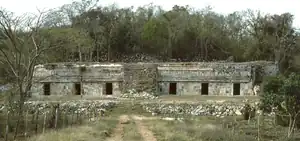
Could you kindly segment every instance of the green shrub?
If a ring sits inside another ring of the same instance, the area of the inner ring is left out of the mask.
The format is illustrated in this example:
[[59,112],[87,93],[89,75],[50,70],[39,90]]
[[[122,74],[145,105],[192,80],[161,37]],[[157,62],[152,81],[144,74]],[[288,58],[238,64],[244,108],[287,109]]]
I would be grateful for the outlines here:
[[[266,79],[263,83],[263,95],[262,95],[260,108],[266,112],[270,112],[272,108],[276,108],[277,119],[277,123],[280,125],[286,125],[291,121],[289,121],[291,117],[292,120],[296,119],[296,125],[300,125],[299,120],[299,115],[298,117],[300,110],[300,75],[298,74],[292,73],[288,75],[290,76],[280,76],[270,77]],[[284,115],[290,115],[288,118],[284,117]]]

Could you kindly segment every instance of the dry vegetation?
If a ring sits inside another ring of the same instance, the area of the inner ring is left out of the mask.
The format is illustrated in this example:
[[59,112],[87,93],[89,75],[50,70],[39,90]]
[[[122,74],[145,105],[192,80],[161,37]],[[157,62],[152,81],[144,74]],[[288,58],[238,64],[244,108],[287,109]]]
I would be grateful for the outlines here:
[[[258,128],[256,120],[253,120],[249,122],[237,117],[228,117],[224,119],[219,119],[212,117],[191,117],[182,121],[169,121],[158,119],[145,119],[140,121],[151,131],[155,138],[151,140],[144,138],[140,132],[139,126],[137,126],[136,121],[131,118],[129,122],[124,124],[123,132],[121,136],[123,141],[151,141],[155,140],[160,141],[217,141],[258,141]],[[45,134],[34,137],[29,140],[34,141],[63,141],[106,140],[113,135],[112,130],[117,125],[117,121],[114,117],[107,118],[97,122],[97,124],[91,123],[73,128],[68,128],[57,131],[51,131]],[[286,137],[285,137],[287,129],[279,126],[272,125],[269,119],[265,119],[264,125],[260,124],[260,140],[272,141],[287,141]],[[298,132],[294,135],[294,139],[288,141],[295,141],[300,139],[300,133]]]
[[115,127],[118,121],[119,120],[115,119],[111,118],[112,119],[101,119],[101,121],[90,122],[83,125],[78,126],[74,127],[70,127],[56,131],[50,131],[45,134],[38,135],[33,137],[28,140],[31,141],[105,141],[105,140],[111,133]]
[[[145,121],[150,129],[155,135],[159,141],[213,141],[258,141],[258,125],[255,119],[249,122],[237,117],[228,117],[224,119],[219,119],[212,117],[196,117],[194,118],[186,119],[183,121],[173,121],[153,120],[149,120]],[[271,141],[269,140],[283,141],[287,140],[286,135],[287,129],[285,128],[273,125],[266,120],[265,119],[264,125],[260,124],[260,128],[259,137],[260,140]],[[300,133],[298,132],[292,140],[300,140]]]
[[[104,116],[94,121],[89,121],[87,120],[81,124],[67,125],[58,129],[49,129],[43,134],[40,125],[38,134],[34,135],[27,139],[30,141],[94,141],[108,141],[116,136],[118,136],[122,139],[117,141],[187,141],[271,141],[269,140],[278,141],[288,141],[286,138],[287,128],[275,125],[274,123],[274,119],[265,118],[265,119],[260,118],[260,127],[257,123],[257,119],[249,120],[251,121],[244,120],[240,117],[228,117],[224,118],[191,116],[190,117],[186,117],[182,120],[175,120],[171,121],[163,120],[159,117],[153,118],[146,118],[151,116],[142,109],[141,105],[129,102],[121,105],[109,112]],[[294,136],[290,141],[300,140],[300,132],[297,130]],[[122,115],[128,115],[128,120],[124,121],[121,121],[120,116]],[[151,134],[155,136],[151,138],[146,137]],[[135,115],[139,115],[140,119],[134,118]],[[35,128],[33,123],[33,133]],[[6,129],[2,125],[1,129]],[[141,122],[144,127],[141,127]],[[117,126],[119,129],[115,130]]]
[[143,140],[141,135],[140,135],[136,126],[137,126],[135,121],[131,120],[129,124],[124,127],[124,136],[123,140],[126,141],[141,141]]

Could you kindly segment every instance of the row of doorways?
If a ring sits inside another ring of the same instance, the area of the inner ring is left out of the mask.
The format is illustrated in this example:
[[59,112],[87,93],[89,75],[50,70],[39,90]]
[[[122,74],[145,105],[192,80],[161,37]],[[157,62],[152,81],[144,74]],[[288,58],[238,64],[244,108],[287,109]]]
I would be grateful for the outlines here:
[[[177,83],[169,83],[169,94],[172,95],[177,95]],[[201,83],[201,95],[208,95],[209,91],[209,83]],[[240,83],[234,83],[233,86],[233,95],[240,95]]]
[[[103,92],[106,95],[112,95],[113,93],[113,84],[111,83],[105,83],[105,88]],[[49,83],[44,83],[43,87],[44,95],[51,95],[51,84]],[[82,93],[82,88],[80,83],[75,83],[74,86],[75,93],[73,94],[77,95],[81,95]]]

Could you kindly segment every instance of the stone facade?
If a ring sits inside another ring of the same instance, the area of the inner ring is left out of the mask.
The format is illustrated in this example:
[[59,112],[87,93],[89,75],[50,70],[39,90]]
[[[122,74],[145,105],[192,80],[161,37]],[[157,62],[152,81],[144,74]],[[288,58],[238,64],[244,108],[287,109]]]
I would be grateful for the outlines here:
[[[51,64],[39,65],[35,67],[34,78],[34,83],[31,92],[33,96],[42,95],[87,95],[91,96],[108,95],[120,95],[121,93],[123,77],[124,77],[123,69],[122,65],[118,64],[110,64],[88,63],[69,64],[67,63],[57,63]],[[45,85],[49,85],[46,89]],[[110,88],[112,90],[106,90]]]
[[274,62],[258,61],[260,62],[244,62],[240,63],[218,62],[202,62],[180,63],[147,63],[125,64],[82,63],[58,63],[41,65],[35,66],[34,79],[34,83],[31,91],[33,95],[87,95],[91,96],[112,95],[119,95],[127,90],[136,89],[143,91],[148,90],[161,95],[167,94],[184,95],[221,95],[225,96],[240,95],[253,95],[253,86],[259,84],[264,76],[275,75],[278,71],[278,69]]
[[259,84],[264,76],[275,75],[278,71],[277,66],[272,62],[261,61],[259,62],[254,62],[232,63],[223,63],[219,62],[213,63],[208,62],[194,63],[167,63],[158,65],[158,70],[159,78],[158,82],[159,86],[159,90],[161,94],[170,94],[171,84],[176,88],[176,92],[172,92],[177,95],[197,94],[208,95],[222,95],[226,96],[237,95],[253,95],[252,89],[254,85]]

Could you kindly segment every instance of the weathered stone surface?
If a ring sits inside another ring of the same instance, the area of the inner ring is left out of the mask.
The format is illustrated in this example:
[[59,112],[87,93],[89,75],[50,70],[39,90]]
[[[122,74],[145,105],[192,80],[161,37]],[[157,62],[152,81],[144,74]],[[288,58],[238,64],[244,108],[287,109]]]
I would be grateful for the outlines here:
[[[30,113],[34,113],[37,111],[39,111],[41,113],[48,112],[52,110],[52,108],[59,105],[59,109],[65,113],[79,113],[96,112],[100,113],[107,110],[108,109],[110,109],[116,106],[118,102],[116,101],[91,101],[79,100],[77,101],[55,102],[35,101],[29,101],[25,103],[24,109]],[[15,111],[17,107],[17,103],[15,103],[11,106],[9,106],[4,104],[0,104],[0,112],[2,112],[5,110]]]
[[204,82],[202,81],[209,82],[248,82],[251,80],[252,74],[255,70],[254,69],[259,68],[257,66],[261,66],[261,73],[268,74],[272,74],[277,71],[274,62],[258,61],[256,62],[229,63],[211,62],[203,62],[181,63],[162,63],[158,65],[158,71],[160,75],[160,81],[197,81]]
[[121,95],[120,97],[123,98],[139,99],[157,99],[158,97],[151,93],[143,91],[144,92],[138,92],[138,91],[134,89],[130,89],[132,90],[129,90]]
[[[147,111],[153,113],[165,114],[170,115],[185,115],[206,116],[218,116],[216,117],[233,116],[242,115],[242,113],[245,107],[244,103],[225,102],[211,101],[213,102],[193,103],[161,103],[163,102],[157,103],[143,103],[143,108]],[[251,108],[256,109],[258,109],[258,102],[252,101],[251,103],[250,101],[251,107]]]
[[156,92],[157,88],[157,79],[158,75],[157,68],[157,64],[153,64],[143,63],[144,64],[138,63],[134,64],[130,63],[132,64],[124,64],[124,92],[128,91],[129,90],[134,89],[139,92],[143,91],[148,92]]
[[67,63],[55,63],[51,64],[39,65],[35,67],[34,76],[34,81],[33,86],[31,90],[32,95],[35,96],[44,94],[43,86],[45,82],[50,84],[50,95],[75,95],[76,91],[75,84],[80,83],[82,84],[82,88],[81,95],[100,96],[106,94],[106,83],[112,83],[112,91],[113,95],[120,95],[122,88],[122,83],[124,75],[123,68],[122,64],[110,64],[88,63],[73,63],[75,64]]
[[201,95],[202,83],[208,83],[209,86],[208,91],[208,95],[218,95],[229,96],[233,95],[233,83],[237,83],[240,84],[240,91],[239,95],[253,95],[253,86],[260,83],[262,78],[265,76],[273,75],[278,72],[277,66],[273,62],[261,61],[255,62],[232,63],[210,62],[204,62],[196,63],[198,62],[188,63],[162,63],[158,65],[158,72],[159,76],[158,83],[158,87],[159,93],[164,94],[169,94],[169,84],[176,82],[177,87],[176,94],[179,95],[185,95],[190,94],[195,95]]
[[120,64],[110,64],[88,63],[76,63],[72,64],[66,63],[52,63],[54,64],[37,65],[35,68],[34,76],[34,80],[40,82],[61,82],[59,83],[68,82],[89,82],[110,81],[123,81],[123,66]]
[[170,92],[170,83],[176,83],[176,95],[201,95],[203,88],[202,83],[208,83],[208,95],[215,95],[230,96],[234,95],[233,83],[237,83],[239,86],[237,95],[254,95],[253,89],[254,85],[260,85],[262,77],[276,74],[278,71],[277,67],[274,62],[260,61],[255,62],[244,62],[240,63],[228,62],[202,62],[180,63],[158,63],[114,64],[92,63],[58,63],[39,65],[35,67],[34,78],[34,83],[31,91],[32,95],[43,95],[44,93],[43,86],[45,82],[50,83],[50,95],[74,95],[76,91],[75,83],[82,83],[82,95],[99,96],[106,94],[106,83],[112,83],[113,95],[117,96],[132,89],[134,89],[139,92],[139,96],[143,92],[156,95],[169,94]]

